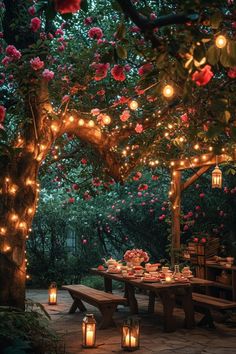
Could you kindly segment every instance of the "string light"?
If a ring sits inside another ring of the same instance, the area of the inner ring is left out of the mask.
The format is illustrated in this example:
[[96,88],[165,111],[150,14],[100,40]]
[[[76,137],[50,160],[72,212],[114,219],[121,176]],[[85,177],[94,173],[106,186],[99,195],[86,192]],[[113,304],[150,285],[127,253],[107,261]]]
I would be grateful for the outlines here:
[[12,222],[13,221],[17,221],[18,219],[18,215],[16,214],[12,214],[10,218]]
[[20,222],[19,224],[19,228],[24,229],[28,226],[27,225],[25,222]]
[[74,117],[72,116],[70,116],[69,119],[70,122],[74,122]]
[[16,185],[12,185],[9,189],[9,193],[13,195],[15,195],[16,192],[18,188]]
[[51,124],[51,128],[54,132],[58,132],[59,129],[57,124],[56,123],[52,123],[54,124]]
[[217,36],[215,40],[215,44],[217,48],[221,49],[225,47],[227,43],[227,40],[225,36],[221,35],[220,35],[218,36]]
[[109,125],[111,123],[111,119],[109,115],[107,115],[103,118],[103,122],[105,125]]
[[27,213],[30,215],[34,214],[33,213],[33,208],[28,208]]
[[90,128],[91,127],[94,127],[95,124],[93,120],[89,120],[88,124]]
[[138,107],[138,102],[135,100],[133,100],[129,102],[129,108],[132,110],[136,110]]
[[0,227],[0,233],[3,235],[5,235],[7,230],[6,227]]
[[195,144],[194,147],[195,150],[198,150],[200,148],[199,144]]
[[79,126],[83,126],[85,122],[84,121],[83,119],[79,119],[78,124]]
[[163,89],[162,93],[164,97],[169,98],[173,96],[174,94],[174,88],[170,85],[166,85]]

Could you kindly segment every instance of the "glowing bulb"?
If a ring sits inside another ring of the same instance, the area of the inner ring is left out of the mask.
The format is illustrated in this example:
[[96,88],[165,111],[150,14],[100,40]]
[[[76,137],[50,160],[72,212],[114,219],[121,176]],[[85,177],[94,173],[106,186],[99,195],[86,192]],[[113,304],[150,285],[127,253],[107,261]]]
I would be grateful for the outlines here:
[[74,117],[72,116],[70,116],[69,119],[70,122],[73,122],[74,121]]
[[134,100],[133,100],[129,102],[129,108],[132,110],[136,110],[138,107],[138,102]]
[[13,195],[15,194],[17,190],[17,186],[16,185],[12,185],[9,189],[9,193]]
[[209,151],[213,151],[213,147],[211,145],[209,148]]
[[175,162],[173,161],[171,161],[170,165],[173,166],[175,165]]
[[103,118],[103,122],[105,125],[109,125],[111,123],[111,119],[109,115],[107,115]]
[[51,129],[55,132],[57,132],[59,129],[57,124],[56,123],[52,123],[54,124],[51,124]]
[[11,217],[11,221],[17,221],[18,219],[18,215],[16,214],[12,214]]
[[25,229],[27,225],[25,222],[21,222],[20,221],[19,226],[21,229]]
[[84,121],[83,119],[79,119],[78,124],[79,126],[83,126],[85,122]]
[[30,216],[33,212],[33,208],[28,208],[28,211],[27,211]]
[[220,35],[216,37],[215,41],[215,45],[220,49],[224,48],[226,46],[227,42],[227,40],[225,36],[221,35]]
[[199,144],[195,144],[194,147],[195,150],[198,150],[200,148]]
[[9,183],[10,182],[10,178],[6,177],[5,180],[6,183]]
[[184,140],[183,136],[182,138],[181,136],[179,139],[180,142],[183,142]]
[[180,161],[180,165],[183,166],[184,165],[184,161]]
[[162,94],[163,92],[164,97],[169,98],[173,96],[174,94],[174,88],[170,85],[166,85],[163,89]]
[[168,128],[171,129],[173,128],[173,125],[172,124],[168,124]]
[[204,160],[206,160],[207,156],[206,158],[206,155],[203,155],[202,158]]
[[28,178],[26,181],[26,185],[33,185],[34,182]]
[[88,123],[89,127],[94,127],[94,125],[95,125],[93,120],[90,120]]
[[3,235],[7,234],[6,233],[6,228],[5,227],[1,227],[0,229],[0,233]]

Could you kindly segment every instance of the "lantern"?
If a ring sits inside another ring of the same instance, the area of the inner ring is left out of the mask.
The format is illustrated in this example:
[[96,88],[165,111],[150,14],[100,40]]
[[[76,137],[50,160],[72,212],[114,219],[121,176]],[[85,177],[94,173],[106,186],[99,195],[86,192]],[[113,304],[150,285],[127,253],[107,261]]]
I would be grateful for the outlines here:
[[49,285],[49,289],[48,291],[49,295],[48,304],[51,305],[56,305],[57,303],[57,286],[55,282],[52,282],[50,286]]
[[85,348],[94,348],[96,344],[96,321],[93,314],[86,314],[86,315],[83,320],[82,325],[82,346]]
[[125,320],[123,324],[122,331],[122,341],[121,345],[123,350],[130,351],[134,351],[138,349],[139,347],[140,328],[138,319],[130,318],[126,320]]
[[214,170],[212,172],[212,188],[222,188],[222,173],[219,167],[217,166],[219,165],[216,165]]

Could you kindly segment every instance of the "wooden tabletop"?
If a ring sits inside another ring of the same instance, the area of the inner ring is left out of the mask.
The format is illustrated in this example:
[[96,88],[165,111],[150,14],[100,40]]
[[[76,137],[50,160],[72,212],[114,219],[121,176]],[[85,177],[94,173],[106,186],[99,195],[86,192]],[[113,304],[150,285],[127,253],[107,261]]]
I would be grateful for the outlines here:
[[109,273],[106,271],[101,271],[96,268],[89,269],[93,274],[101,276],[105,278],[131,284],[131,285],[149,290],[159,290],[169,288],[181,287],[185,287],[193,285],[198,286],[208,286],[214,284],[212,283],[214,282],[203,279],[197,278],[192,278],[190,282],[175,282],[171,283],[151,282],[143,282],[141,279],[137,278],[133,279],[131,278],[123,277],[122,274],[118,273]]

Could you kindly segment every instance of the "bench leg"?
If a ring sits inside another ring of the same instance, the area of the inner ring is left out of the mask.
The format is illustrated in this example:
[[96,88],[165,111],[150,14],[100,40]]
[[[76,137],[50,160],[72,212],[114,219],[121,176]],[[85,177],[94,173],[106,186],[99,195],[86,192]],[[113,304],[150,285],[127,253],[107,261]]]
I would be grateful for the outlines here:
[[205,309],[201,309],[201,312],[205,313],[204,314],[203,318],[199,321],[197,325],[200,327],[207,327],[213,329],[217,328],[215,327],[212,315],[210,309],[204,308]]
[[71,296],[73,300],[74,300],[72,305],[69,311],[69,315],[70,314],[76,313],[75,312],[77,308],[82,312],[88,311],[87,310],[85,306],[82,301],[78,298],[75,298],[73,294],[71,292],[70,294]]
[[102,319],[99,325],[99,329],[104,329],[115,325],[115,323],[113,319],[113,315],[116,309],[117,305],[115,304],[106,304],[108,305],[99,306],[99,309],[102,315]]
[[167,332],[173,332],[175,329],[175,323],[174,319],[173,312],[175,305],[175,296],[173,292],[167,291],[161,291],[159,294],[161,300],[163,305],[164,321],[164,330]]
[[149,293],[149,298],[148,309],[148,313],[154,313],[155,309],[155,300],[156,296],[155,292],[151,291]]

